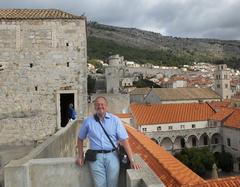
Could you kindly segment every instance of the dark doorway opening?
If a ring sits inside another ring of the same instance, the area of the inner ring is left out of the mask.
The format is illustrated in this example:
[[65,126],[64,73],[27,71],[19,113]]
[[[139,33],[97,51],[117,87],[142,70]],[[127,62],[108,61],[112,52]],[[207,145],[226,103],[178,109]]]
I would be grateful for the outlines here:
[[74,95],[73,93],[69,93],[67,94],[60,94],[60,104],[61,120],[61,127],[65,127],[67,124],[69,120],[68,115],[68,108],[70,103],[72,103],[74,106]]
[[181,138],[181,148],[185,148],[185,142],[184,138]]

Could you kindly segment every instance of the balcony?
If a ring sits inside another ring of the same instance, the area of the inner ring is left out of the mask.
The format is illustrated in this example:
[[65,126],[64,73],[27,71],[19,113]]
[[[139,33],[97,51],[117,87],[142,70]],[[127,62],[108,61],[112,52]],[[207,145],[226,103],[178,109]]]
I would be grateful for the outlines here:
[[[81,122],[80,121],[76,121],[61,130],[37,147],[26,156],[18,160],[11,161],[4,169],[4,187],[65,187],[67,186],[72,187],[93,187],[93,180],[92,180],[88,165],[86,164],[81,168],[75,164],[75,160],[74,156],[75,152],[75,146],[77,133],[76,132]],[[140,170],[134,170],[130,169],[120,173],[119,182],[119,187],[141,187],[156,186],[163,187],[165,186],[159,178],[143,160],[138,155],[134,155],[136,161],[140,163],[142,167]]]

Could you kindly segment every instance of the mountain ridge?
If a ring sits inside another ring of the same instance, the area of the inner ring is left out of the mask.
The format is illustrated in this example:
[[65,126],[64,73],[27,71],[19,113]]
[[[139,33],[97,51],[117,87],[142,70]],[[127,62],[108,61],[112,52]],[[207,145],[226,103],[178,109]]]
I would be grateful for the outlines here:
[[[170,56],[171,54],[174,58],[178,58],[185,59],[187,65],[195,61],[204,61],[212,63],[226,63],[236,68],[240,66],[240,41],[236,40],[223,40],[204,38],[184,38],[168,36],[163,36],[162,34],[149,31],[146,31],[134,28],[129,28],[113,26],[106,25],[100,24],[96,22],[89,22],[87,25],[87,29],[88,43],[90,54],[89,58],[95,58],[91,50],[94,48],[93,43],[96,45],[96,41],[104,43],[104,42],[110,45],[112,44],[121,48],[125,47],[134,50],[138,50],[142,53],[145,51],[152,53],[159,53]],[[155,55],[158,57],[155,59],[148,59],[155,64],[167,64],[174,65],[171,63],[163,62],[160,55]],[[119,54],[121,55],[130,57],[125,51],[124,54]],[[102,56],[106,59],[106,54]],[[148,60],[143,58],[144,62]],[[181,63],[176,65],[182,65],[183,61]],[[177,63],[177,59],[175,60]]]

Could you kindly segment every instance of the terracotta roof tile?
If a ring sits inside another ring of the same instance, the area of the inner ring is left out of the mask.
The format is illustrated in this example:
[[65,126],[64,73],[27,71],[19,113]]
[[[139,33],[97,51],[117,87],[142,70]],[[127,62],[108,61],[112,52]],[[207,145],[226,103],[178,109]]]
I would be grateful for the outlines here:
[[166,186],[171,187],[176,187],[181,186],[185,184],[197,184],[204,181],[202,178],[193,172],[179,161],[173,157],[173,156],[158,145],[155,143],[149,138],[135,129],[129,126],[126,126],[127,130],[129,134],[129,141],[130,143],[134,153],[138,153],[143,159],[150,167],[159,177]]
[[225,127],[238,128],[239,130],[240,126],[240,109],[235,109],[231,116],[227,118],[225,122],[224,121],[224,125]]
[[166,123],[172,123],[199,121],[204,121],[208,120],[210,116],[211,116],[215,113],[214,111],[208,104],[204,103],[198,104],[200,103],[183,103],[181,104],[154,104],[150,105],[142,104],[131,104],[130,108],[137,125],[161,124]]
[[232,177],[222,178],[211,180],[205,180],[203,179],[191,170],[184,165],[169,153],[162,148],[154,142],[148,137],[143,134],[132,127],[128,125],[125,125],[129,135],[129,141],[133,152],[139,154],[142,158],[156,174],[165,185],[167,187],[240,187],[240,176]]
[[216,101],[214,102],[209,102],[209,105],[211,105],[211,107],[215,108],[213,109],[217,108],[226,107],[230,106],[231,102],[227,101],[222,101],[224,102],[220,101]]
[[8,20],[19,19],[86,19],[82,16],[76,16],[72,14],[59,10],[55,9],[0,9],[0,19]]
[[221,121],[230,116],[234,111],[234,109],[226,108],[220,108],[219,111],[217,111],[214,115],[209,118],[210,120]]

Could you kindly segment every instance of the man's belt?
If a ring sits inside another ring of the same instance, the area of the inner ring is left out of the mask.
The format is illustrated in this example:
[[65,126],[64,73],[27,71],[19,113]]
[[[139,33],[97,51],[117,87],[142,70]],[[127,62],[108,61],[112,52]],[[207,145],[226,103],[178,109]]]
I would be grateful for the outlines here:
[[105,153],[103,154],[113,152],[117,149],[114,149],[110,150],[93,150],[97,153]]

